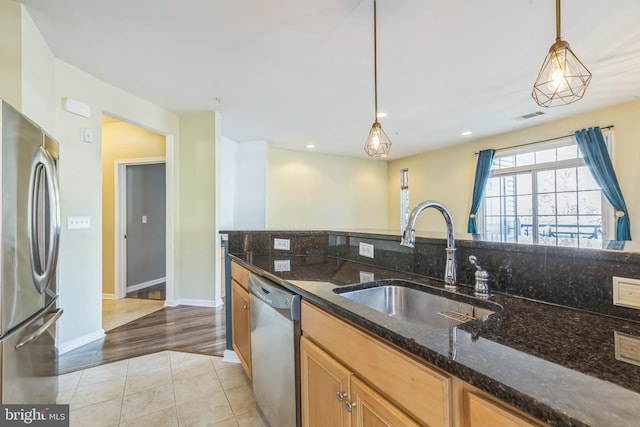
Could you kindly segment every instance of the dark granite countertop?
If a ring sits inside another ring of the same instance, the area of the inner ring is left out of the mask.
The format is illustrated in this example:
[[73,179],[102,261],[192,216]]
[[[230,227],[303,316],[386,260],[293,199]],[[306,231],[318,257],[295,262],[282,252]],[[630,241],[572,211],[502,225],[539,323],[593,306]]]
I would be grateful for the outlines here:
[[[370,265],[321,255],[275,256],[237,253],[234,258],[251,270],[275,281],[305,298],[389,341],[432,364],[551,425],[562,426],[640,426],[640,366],[615,359],[615,334],[628,338],[640,349],[640,323],[632,321],[496,293],[488,300],[501,306],[502,310],[485,322],[475,321],[452,328],[432,329],[410,326],[397,319],[349,300],[333,291],[337,286],[350,285],[372,280],[401,279],[420,285],[444,290],[444,282],[418,275],[383,269]],[[274,261],[289,260],[289,271],[277,271]],[[472,296],[472,288],[460,286],[457,295]]]

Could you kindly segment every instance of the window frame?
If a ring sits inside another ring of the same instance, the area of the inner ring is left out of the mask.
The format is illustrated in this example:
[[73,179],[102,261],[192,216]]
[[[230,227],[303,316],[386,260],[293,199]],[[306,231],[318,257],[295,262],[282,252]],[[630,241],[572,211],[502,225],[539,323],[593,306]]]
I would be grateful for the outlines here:
[[[531,185],[532,209],[531,216],[534,224],[533,229],[537,223],[538,211],[538,204],[536,200],[539,194],[538,192],[536,175],[538,172],[587,166],[582,156],[574,159],[562,160],[542,163],[492,169],[488,179],[503,176],[516,176],[520,174],[531,173]],[[549,141],[528,144],[496,151],[494,162],[500,158],[513,156],[570,146],[578,146],[574,135],[563,138],[559,138]],[[614,209],[611,205],[600,188],[602,201],[601,208],[602,240],[610,239],[615,233]],[[478,214],[478,228],[480,234],[486,235],[486,193],[482,199]],[[609,155],[613,160],[613,130],[602,131]],[[514,243],[546,244],[539,241],[538,233],[533,233],[533,242],[523,242],[516,239]],[[502,242],[506,235],[501,233],[500,237]]]

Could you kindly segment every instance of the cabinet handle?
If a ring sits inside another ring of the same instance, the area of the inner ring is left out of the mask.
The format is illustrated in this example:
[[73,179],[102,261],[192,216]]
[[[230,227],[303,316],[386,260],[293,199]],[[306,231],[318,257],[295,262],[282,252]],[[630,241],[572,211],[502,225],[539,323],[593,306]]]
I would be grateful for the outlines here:
[[347,393],[341,392],[337,392],[337,396],[336,394],[337,399],[339,402],[343,402],[346,397],[348,396]]
[[346,402],[345,405],[346,409],[348,412],[352,412],[352,411],[357,405],[357,403],[353,402]]
[[248,308],[248,307],[245,303],[243,306],[244,311],[245,310],[249,309]]

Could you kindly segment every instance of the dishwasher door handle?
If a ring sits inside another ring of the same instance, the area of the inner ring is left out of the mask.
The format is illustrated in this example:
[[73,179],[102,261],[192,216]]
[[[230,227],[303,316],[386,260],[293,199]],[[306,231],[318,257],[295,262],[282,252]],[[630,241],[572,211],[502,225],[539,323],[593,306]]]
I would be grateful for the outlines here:
[[251,294],[289,319],[295,321],[300,320],[300,296],[293,293],[287,290],[274,282],[257,275],[250,274],[248,286]]

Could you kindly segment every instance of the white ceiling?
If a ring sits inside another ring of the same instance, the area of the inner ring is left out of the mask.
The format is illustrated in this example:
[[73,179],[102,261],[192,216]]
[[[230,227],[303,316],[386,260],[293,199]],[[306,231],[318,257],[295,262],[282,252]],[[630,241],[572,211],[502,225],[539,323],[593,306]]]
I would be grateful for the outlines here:
[[[320,152],[366,157],[362,147],[373,121],[373,0],[22,0],[55,56],[105,81],[176,113],[215,109],[222,113],[222,134],[238,142],[265,139],[274,146],[302,150],[312,142]],[[531,88],[548,49],[555,40],[555,1],[549,0],[378,0],[378,72],[380,109],[389,115],[380,121],[393,143],[391,158],[398,158],[438,147],[533,125],[640,98],[640,0],[563,0],[562,36],[594,75],[584,99],[568,106],[542,109],[530,97]],[[518,117],[543,109],[546,114],[526,121]],[[470,138],[459,135],[464,130],[474,131]]]

